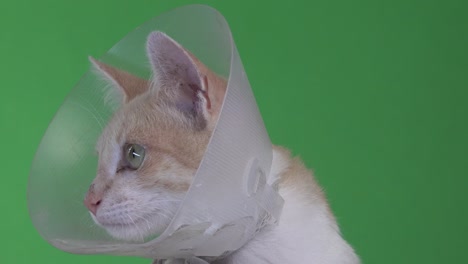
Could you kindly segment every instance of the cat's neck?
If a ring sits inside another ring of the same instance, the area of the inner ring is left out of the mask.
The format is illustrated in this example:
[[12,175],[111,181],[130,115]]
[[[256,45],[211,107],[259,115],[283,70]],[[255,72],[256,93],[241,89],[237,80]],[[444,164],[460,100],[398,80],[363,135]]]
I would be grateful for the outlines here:
[[289,263],[294,264],[298,263],[319,264],[358,264],[359,260],[350,246],[342,239],[339,229],[326,201],[325,196],[311,174],[298,158],[291,158],[288,151],[275,146],[271,173],[279,174],[281,179],[279,191],[285,202],[279,225],[275,227],[264,229],[243,247],[225,258],[217,260],[213,264],[280,264]]
[[284,207],[279,225],[273,228],[264,230],[242,248],[222,260],[217,260],[217,264],[276,263],[321,263],[325,264],[338,263],[357,264],[359,261],[353,250],[342,238],[335,220],[330,210],[323,193],[311,174],[298,158],[291,158],[288,151],[275,146],[273,160],[272,173],[281,174],[280,193],[285,201]]

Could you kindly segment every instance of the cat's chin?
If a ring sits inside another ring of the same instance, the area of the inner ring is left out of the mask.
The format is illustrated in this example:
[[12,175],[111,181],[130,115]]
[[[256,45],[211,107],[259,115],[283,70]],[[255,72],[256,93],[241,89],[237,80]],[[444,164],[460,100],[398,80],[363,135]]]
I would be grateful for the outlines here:
[[144,242],[150,238],[154,237],[161,234],[165,228],[161,228],[160,230],[151,230],[149,233],[147,228],[136,225],[123,225],[121,226],[106,226],[104,227],[108,234],[114,238],[120,240],[131,242]]
[[144,242],[161,234],[166,228],[170,224],[165,222],[161,218],[156,221],[150,221],[142,219],[139,221],[137,220],[132,223],[113,223],[111,224],[99,222],[93,214],[92,217],[96,224],[105,230],[109,235],[118,240],[126,241],[131,242]]

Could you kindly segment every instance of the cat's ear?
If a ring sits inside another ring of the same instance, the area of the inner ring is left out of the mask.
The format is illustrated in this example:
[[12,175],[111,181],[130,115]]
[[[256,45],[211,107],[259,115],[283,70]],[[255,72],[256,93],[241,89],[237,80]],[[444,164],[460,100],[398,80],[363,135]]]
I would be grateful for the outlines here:
[[147,45],[147,50],[148,56],[153,68],[154,80],[154,85],[163,96],[181,111],[203,122],[204,127],[214,127],[222,105],[226,88],[226,81],[211,71],[204,65],[193,55],[178,43],[164,33],[157,31],[149,34]]
[[108,82],[117,92],[121,102],[126,103],[130,101],[137,96],[149,90],[149,86],[150,86],[148,81],[131,74],[125,71],[116,68],[95,59],[89,56],[89,59],[93,66],[96,72]]

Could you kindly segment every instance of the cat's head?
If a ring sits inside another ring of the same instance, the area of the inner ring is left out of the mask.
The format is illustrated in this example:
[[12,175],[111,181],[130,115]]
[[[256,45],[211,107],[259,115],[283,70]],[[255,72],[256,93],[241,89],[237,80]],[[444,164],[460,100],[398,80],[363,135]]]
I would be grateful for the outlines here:
[[97,143],[96,147],[99,157],[97,174],[89,189],[84,202],[96,223],[102,227],[111,235],[118,239],[142,241],[147,236],[161,233],[170,222],[190,185],[201,160],[218,117],[226,88],[226,81],[212,72],[190,53],[162,32],[152,32],[148,38],[147,45],[147,54],[152,66],[153,77],[150,82],[95,60],[91,59],[94,68],[111,86],[120,95],[121,106],[109,121]]

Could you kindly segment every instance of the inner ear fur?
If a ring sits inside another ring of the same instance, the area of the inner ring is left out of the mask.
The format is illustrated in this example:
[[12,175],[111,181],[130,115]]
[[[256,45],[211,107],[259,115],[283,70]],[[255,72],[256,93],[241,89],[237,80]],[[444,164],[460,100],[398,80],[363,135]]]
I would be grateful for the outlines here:
[[153,68],[154,79],[153,82],[169,99],[178,109],[202,120],[210,127],[214,127],[218,117],[224,97],[226,88],[226,81],[206,67],[200,60],[174,40],[162,32],[156,31],[149,35],[147,43],[147,54]]
[[137,96],[144,93],[149,90],[150,85],[149,81],[141,78],[123,70],[114,67],[97,60],[89,56],[89,59],[93,66],[96,71],[100,75],[115,88],[118,92],[121,98],[122,103],[127,103]]

